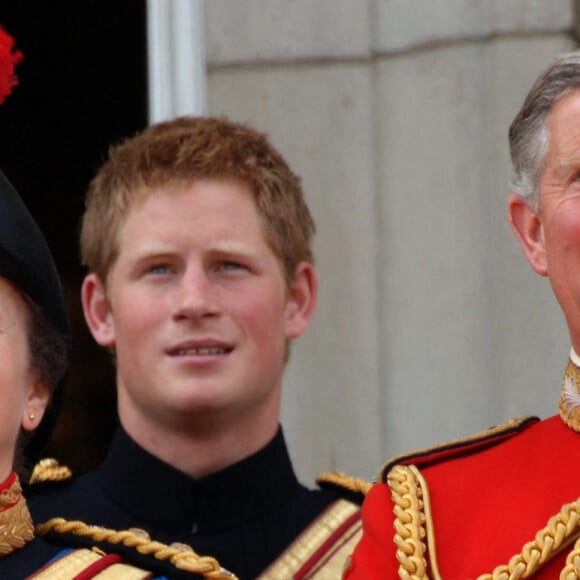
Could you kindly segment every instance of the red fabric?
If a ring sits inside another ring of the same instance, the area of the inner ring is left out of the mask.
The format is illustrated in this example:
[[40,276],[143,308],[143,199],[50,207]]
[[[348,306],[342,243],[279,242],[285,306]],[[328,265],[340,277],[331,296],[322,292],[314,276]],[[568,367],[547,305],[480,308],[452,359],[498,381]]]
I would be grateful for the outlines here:
[[84,570],[75,576],[73,580],[90,580],[98,574],[110,566],[114,564],[122,562],[122,560],[120,556],[116,554],[110,554],[101,557],[96,561]]
[[[534,539],[537,531],[544,528],[550,518],[559,512],[563,504],[574,502],[580,495],[580,435],[565,426],[557,416],[532,426],[501,444],[470,455],[458,457],[426,468],[420,471],[428,484],[435,532],[438,566],[444,580],[474,578],[483,573],[491,573],[496,566],[507,563],[514,554],[519,553],[525,543]],[[388,485],[380,484],[372,488],[363,505],[363,537],[353,554],[351,570],[344,577],[349,580],[398,577],[393,534],[393,506]],[[564,566],[569,547],[533,578],[554,578]]]
[[[12,472],[9,476],[4,482],[0,484],[0,493],[1,493],[9,489],[14,483],[16,479],[16,473]],[[7,505],[2,508],[2,511],[6,511],[15,505],[18,501]]]
[[17,64],[23,60],[23,56],[21,52],[13,49],[14,45],[14,39],[0,26],[0,104],[2,104],[7,96],[11,94],[12,88],[18,84],[17,76],[14,73],[14,69]]
[[4,491],[10,488],[13,484],[16,478],[16,475],[13,471],[3,483],[0,483],[0,492]]
[[344,578],[350,580],[382,580],[398,578],[398,563],[395,557],[394,545],[392,541],[393,529],[392,505],[390,490],[386,484],[376,484],[371,489],[364,500],[362,511],[363,536],[351,557],[350,565],[345,573]]

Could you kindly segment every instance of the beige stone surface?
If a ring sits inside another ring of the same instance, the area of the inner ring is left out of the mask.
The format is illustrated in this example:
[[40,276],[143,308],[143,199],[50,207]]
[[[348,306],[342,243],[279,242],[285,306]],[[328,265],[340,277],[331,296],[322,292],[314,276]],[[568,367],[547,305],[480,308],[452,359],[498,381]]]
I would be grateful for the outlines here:
[[512,33],[519,35],[525,33],[570,31],[573,20],[573,3],[569,0],[473,0],[374,0],[375,49],[380,52],[395,52],[407,50],[417,47],[488,38],[500,33]]
[[205,3],[207,38],[207,59],[212,64],[252,63],[277,60],[287,61],[297,59],[313,60],[331,58],[351,59],[367,55],[370,50],[370,2],[353,0],[211,0]]
[[[516,415],[554,413],[562,365],[568,350],[566,334],[548,286],[530,271],[509,229],[506,212],[510,175],[506,130],[537,73],[553,56],[571,46],[565,37],[548,39],[453,44],[418,53],[410,53],[381,61],[377,69],[377,102],[380,208],[383,231],[379,252],[383,263],[381,289],[383,351],[382,384],[386,386],[386,454],[426,445],[433,439],[450,439]],[[410,431],[404,425],[420,417],[420,425]],[[543,388],[552,383],[556,389]]]

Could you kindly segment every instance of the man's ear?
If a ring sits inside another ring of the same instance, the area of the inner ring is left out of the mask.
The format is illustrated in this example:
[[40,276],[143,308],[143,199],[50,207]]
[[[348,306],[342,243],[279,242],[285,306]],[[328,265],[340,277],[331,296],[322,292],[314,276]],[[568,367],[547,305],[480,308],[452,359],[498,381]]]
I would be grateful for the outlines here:
[[529,263],[535,272],[543,276],[548,276],[548,266],[547,262],[543,227],[541,219],[538,213],[528,202],[518,195],[511,194],[508,204],[508,211],[509,219],[512,230],[519,241],[523,251]]
[[81,290],[81,298],[84,315],[87,324],[96,342],[101,346],[110,347],[114,346],[115,338],[113,319],[109,302],[104,285],[98,276],[93,273],[89,273],[84,279]]
[[300,262],[297,267],[294,278],[287,291],[286,318],[286,339],[292,339],[297,338],[306,330],[315,310],[317,301],[318,287],[318,279],[314,266],[308,262]]

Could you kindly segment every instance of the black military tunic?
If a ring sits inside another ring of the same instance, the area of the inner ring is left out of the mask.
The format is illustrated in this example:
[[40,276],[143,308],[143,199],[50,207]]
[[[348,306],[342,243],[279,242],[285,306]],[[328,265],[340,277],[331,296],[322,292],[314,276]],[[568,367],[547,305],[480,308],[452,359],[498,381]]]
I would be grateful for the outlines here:
[[52,546],[46,543],[42,539],[35,538],[32,542],[8,555],[0,558],[0,578],[3,580],[22,580],[40,569],[58,554],[62,551],[62,547]]
[[151,455],[137,445],[120,427],[102,467],[97,471],[61,484],[43,484],[29,491],[29,505],[35,521],[39,522],[57,516],[115,529],[144,528],[154,539],[164,543],[181,542],[191,545],[199,554],[216,557],[221,565],[234,573],[241,579],[253,579],[284,550],[298,534],[336,498],[331,492],[311,491],[299,484],[293,470],[281,430],[265,448],[242,461],[212,475],[196,480]]

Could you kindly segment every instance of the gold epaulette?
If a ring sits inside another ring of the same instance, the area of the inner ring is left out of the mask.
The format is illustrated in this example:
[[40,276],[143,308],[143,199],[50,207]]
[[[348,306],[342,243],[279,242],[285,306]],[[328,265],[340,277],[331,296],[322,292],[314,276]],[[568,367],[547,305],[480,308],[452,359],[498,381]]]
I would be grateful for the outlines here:
[[293,579],[312,580],[334,580],[341,578],[347,559],[362,536],[362,526],[360,516],[360,506],[343,499],[339,499],[334,502],[312,522],[258,578],[258,580],[289,580]]
[[359,478],[352,477],[340,472],[326,472],[318,475],[316,479],[316,484],[322,489],[329,489],[335,491],[339,496],[344,497],[356,503],[362,503],[362,501],[372,486],[372,483]]
[[427,448],[396,456],[388,460],[378,472],[377,481],[386,483],[389,471],[396,465],[415,465],[421,468],[441,462],[449,459],[476,452],[494,445],[516,435],[541,420],[533,415],[520,418],[512,419],[500,425],[491,427],[481,432],[467,437],[446,442]]
[[72,473],[69,467],[65,465],[61,465],[55,458],[42,458],[34,467],[29,482],[31,484],[50,481],[61,481],[69,479],[72,477]]
[[29,576],[26,580],[68,580],[79,577],[98,563],[99,569],[98,576],[100,580],[147,580],[152,577],[150,572],[124,563],[113,555],[107,555],[97,550],[84,548],[71,551],[50,562],[39,571]]

